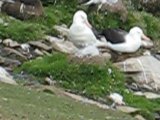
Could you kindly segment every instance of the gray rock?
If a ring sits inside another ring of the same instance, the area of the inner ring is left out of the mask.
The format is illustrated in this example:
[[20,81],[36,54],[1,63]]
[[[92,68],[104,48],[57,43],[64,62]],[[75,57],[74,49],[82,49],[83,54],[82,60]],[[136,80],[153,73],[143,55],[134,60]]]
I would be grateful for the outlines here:
[[76,48],[72,42],[68,41],[52,41],[51,43],[54,50],[64,53],[70,54],[74,54],[78,49]]
[[5,53],[9,55],[12,54],[13,54],[22,60],[22,61],[27,60],[27,57],[23,55],[23,54],[16,50],[11,48],[6,47],[3,49],[7,52]]
[[42,42],[44,41],[33,41],[29,42],[29,44],[37,48],[42,49],[47,51],[52,50],[52,47],[47,45],[44,43]]
[[[140,56],[142,57],[132,58],[128,59],[122,62],[114,64],[119,68],[120,68],[120,70],[124,72],[128,75],[140,86],[144,88],[145,86],[149,86],[147,88],[150,88],[154,90],[159,91],[160,89],[160,69],[159,71],[160,65],[160,61],[159,61],[155,58],[152,56]],[[126,73],[131,73],[129,74]],[[147,89],[149,90],[151,89]]]
[[16,83],[14,79],[13,81],[13,78],[4,68],[0,67],[0,82],[9,83],[7,84],[17,85],[17,83]]
[[5,46],[14,48],[15,47],[19,47],[20,45],[18,42],[14,41],[11,39],[6,39],[2,41],[4,42],[3,43]]

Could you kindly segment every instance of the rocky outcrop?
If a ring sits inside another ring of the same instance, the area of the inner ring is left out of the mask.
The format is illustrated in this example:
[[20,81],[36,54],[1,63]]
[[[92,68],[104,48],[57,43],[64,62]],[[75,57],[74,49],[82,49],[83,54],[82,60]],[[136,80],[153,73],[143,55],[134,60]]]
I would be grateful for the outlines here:
[[12,17],[18,18],[23,20],[28,19],[32,17],[37,17],[42,15],[43,13],[43,8],[42,4],[40,0],[13,0],[16,2],[12,3],[8,2],[3,2],[1,7],[1,11],[8,14],[9,15],[14,16]]
[[160,1],[158,0],[132,0],[132,2],[136,8],[141,9],[143,9],[154,14],[155,15],[159,15],[160,17],[160,11],[159,13],[160,9]]
[[155,58],[154,57],[149,55],[150,56],[143,56],[134,58],[126,59],[125,61],[117,63],[115,65],[128,76],[129,80],[129,84],[134,83],[134,86],[138,88],[139,86],[139,90],[143,90],[144,89],[148,91],[160,92],[160,70],[159,72],[160,65],[160,61]]

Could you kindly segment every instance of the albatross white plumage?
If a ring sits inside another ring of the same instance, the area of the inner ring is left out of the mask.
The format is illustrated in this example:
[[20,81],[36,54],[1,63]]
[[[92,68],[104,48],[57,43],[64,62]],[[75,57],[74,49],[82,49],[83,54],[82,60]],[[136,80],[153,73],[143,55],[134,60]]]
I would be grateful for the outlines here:
[[80,10],[76,12],[73,17],[73,22],[71,26],[70,25],[69,33],[69,37],[70,41],[74,43],[77,47],[82,48],[89,46],[102,46],[100,45],[104,46],[107,44],[105,43],[104,43],[98,40],[97,39],[92,30],[92,27],[88,21],[87,16],[85,12],[81,10]]
[[[109,31],[104,30],[102,33],[106,39],[107,41],[107,46],[111,49],[118,52],[132,53],[137,51],[140,47],[142,45],[143,41],[151,41],[149,40],[151,39],[144,35],[144,34],[141,28],[140,28],[136,26],[131,29],[130,29],[129,33],[125,32],[126,31],[119,30],[113,31],[115,30]],[[107,33],[108,32],[110,33]]]

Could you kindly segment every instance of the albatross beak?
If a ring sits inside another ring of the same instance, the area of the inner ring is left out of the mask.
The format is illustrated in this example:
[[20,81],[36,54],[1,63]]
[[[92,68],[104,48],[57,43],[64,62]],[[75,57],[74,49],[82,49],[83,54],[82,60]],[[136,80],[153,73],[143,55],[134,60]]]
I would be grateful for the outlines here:
[[145,35],[143,33],[142,35],[142,39],[145,40],[150,41],[151,39]]
[[86,20],[85,23],[89,28],[92,28],[91,24],[87,21],[89,20]]

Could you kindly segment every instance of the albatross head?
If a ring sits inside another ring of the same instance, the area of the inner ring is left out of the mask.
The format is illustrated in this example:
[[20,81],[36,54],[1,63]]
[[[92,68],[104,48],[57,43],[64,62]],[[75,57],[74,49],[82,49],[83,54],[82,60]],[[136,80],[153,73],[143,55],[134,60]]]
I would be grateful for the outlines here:
[[137,27],[133,27],[130,31],[129,33],[132,35],[134,35],[139,37],[143,40],[148,40],[149,42],[150,38],[146,36],[143,32],[141,28]]
[[73,23],[82,24],[86,25],[87,27],[92,28],[92,27],[88,21],[87,16],[87,15],[84,11],[80,10],[78,11],[74,14],[73,21]]

